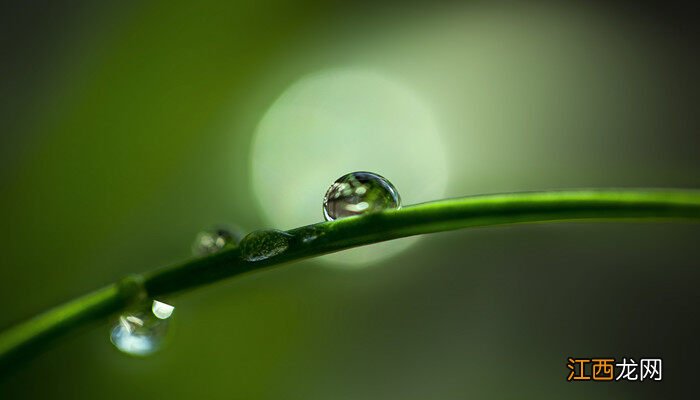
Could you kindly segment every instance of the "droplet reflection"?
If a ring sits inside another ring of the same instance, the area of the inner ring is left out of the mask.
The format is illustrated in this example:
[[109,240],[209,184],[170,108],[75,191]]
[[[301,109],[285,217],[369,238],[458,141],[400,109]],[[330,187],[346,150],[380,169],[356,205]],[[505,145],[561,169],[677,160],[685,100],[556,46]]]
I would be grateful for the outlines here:
[[145,305],[133,311],[120,315],[118,322],[112,330],[110,338],[115,347],[122,352],[130,355],[139,356],[147,356],[155,352],[161,348],[168,331],[170,320],[174,307],[168,304],[154,300],[150,306]]
[[385,178],[377,174],[369,172],[355,172],[344,175],[334,182],[328,190],[324,198],[323,205],[324,216],[327,221],[390,209],[400,208],[401,204],[400,195],[394,186]]

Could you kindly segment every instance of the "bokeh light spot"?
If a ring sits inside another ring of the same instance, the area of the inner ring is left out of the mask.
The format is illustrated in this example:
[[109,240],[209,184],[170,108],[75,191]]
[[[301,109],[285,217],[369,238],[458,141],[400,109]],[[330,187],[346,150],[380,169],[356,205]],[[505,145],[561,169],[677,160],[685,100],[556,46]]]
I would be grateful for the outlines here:
[[[266,112],[257,129],[252,145],[252,185],[263,214],[269,223],[276,228],[287,229],[321,221],[323,195],[334,180],[346,173],[354,171],[371,171],[382,175],[393,182],[407,205],[440,198],[444,195],[448,180],[448,171],[445,147],[433,114],[416,93],[398,81],[373,71],[356,68],[321,71],[302,78],[287,89]],[[373,263],[397,253],[418,239],[412,238],[380,244],[322,257],[325,261],[355,266]]]

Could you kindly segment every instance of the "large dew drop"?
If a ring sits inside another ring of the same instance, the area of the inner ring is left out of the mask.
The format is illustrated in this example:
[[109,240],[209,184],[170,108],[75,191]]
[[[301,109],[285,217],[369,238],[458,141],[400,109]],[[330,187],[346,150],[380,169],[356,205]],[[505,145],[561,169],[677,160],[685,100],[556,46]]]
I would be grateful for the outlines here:
[[260,230],[252,232],[246,236],[240,244],[242,257],[246,260],[254,262],[258,261],[262,261],[285,252],[289,246],[292,235],[282,231],[276,230]]
[[168,304],[154,300],[151,305],[147,304],[131,312],[125,313],[119,316],[119,320],[112,330],[110,338],[115,347],[126,354],[137,356],[147,356],[159,350],[162,346],[168,331],[169,324],[169,320],[173,313],[174,307]]
[[204,256],[213,254],[221,251],[224,247],[237,244],[240,240],[242,236],[240,230],[226,227],[219,227],[217,228],[201,232],[197,235],[192,247],[193,254],[196,256]]
[[391,209],[398,209],[401,205],[400,195],[394,186],[385,178],[377,174],[369,172],[355,172],[344,175],[334,182],[326,193],[323,203],[324,216],[327,221]]

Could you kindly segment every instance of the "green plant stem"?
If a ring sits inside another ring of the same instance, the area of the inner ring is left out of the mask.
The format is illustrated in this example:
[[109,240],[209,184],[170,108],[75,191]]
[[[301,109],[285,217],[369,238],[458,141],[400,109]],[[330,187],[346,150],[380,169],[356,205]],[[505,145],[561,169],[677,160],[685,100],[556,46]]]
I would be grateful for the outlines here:
[[[276,231],[248,237],[237,247],[232,247],[211,256],[191,260],[181,264],[127,277],[118,282],[57,307],[28,321],[11,328],[0,335],[0,371],[11,370],[15,361],[22,360],[44,347],[46,343],[91,321],[99,320],[124,309],[145,297],[156,297],[180,292],[247,272],[317,256],[350,248],[410,236],[470,227],[541,222],[592,220],[601,221],[635,221],[700,220],[700,191],[694,190],[591,190],[536,192],[475,196],[424,203],[395,210],[315,224],[282,232]],[[283,237],[287,242],[285,251],[268,258],[252,261],[246,255],[246,248],[264,248],[269,237]]]

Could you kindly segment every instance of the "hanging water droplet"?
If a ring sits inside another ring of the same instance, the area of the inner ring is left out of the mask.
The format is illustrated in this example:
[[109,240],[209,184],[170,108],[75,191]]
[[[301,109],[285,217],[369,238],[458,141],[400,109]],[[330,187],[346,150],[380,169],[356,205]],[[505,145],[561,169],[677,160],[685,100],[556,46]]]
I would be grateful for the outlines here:
[[380,175],[369,172],[355,172],[344,175],[334,182],[325,194],[323,205],[324,216],[327,221],[390,209],[398,209],[401,205],[400,195],[394,186],[386,179]]
[[246,236],[240,244],[242,257],[248,261],[261,261],[280,254],[287,250],[292,236],[285,232],[277,230],[260,230],[252,232]]
[[201,232],[197,235],[192,247],[193,252],[195,256],[204,256],[213,254],[218,252],[227,246],[237,244],[241,238],[240,230],[226,227],[219,227],[217,228]]
[[169,318],[172,314],[174,310],[174,306],[161,302],[154,300],[151,308],[152,312],[157,318],[161,319],[165,319]]
[[138,356],[148,356],[161,348],[167,334],[169,325],[169,320],[173,313],[174,307],[168,304],[154,300],[150,305],[146,303],[134,310],[120,315],[117,323],[112,330],[110,338],[115,347],[121,351],[128,354]]

